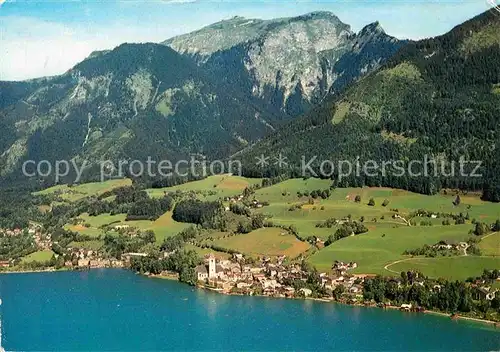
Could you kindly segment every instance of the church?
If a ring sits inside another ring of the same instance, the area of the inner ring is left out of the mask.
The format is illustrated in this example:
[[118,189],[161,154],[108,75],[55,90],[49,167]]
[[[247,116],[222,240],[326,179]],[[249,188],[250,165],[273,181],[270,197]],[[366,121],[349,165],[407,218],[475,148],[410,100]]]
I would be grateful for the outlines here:
[[223,270],[221,266],[216,264],[216,259],[213,254],[209,254],[209,255],[205,257],[205,263],[196,267],[195,272],[197,276],[197,281],[204,281],[208,279],[213,280],[219,278],[224,274]]

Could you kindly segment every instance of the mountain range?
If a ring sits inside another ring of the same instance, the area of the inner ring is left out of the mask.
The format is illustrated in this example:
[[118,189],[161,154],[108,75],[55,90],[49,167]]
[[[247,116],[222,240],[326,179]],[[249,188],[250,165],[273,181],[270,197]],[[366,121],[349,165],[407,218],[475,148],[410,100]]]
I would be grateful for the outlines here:
[[[216,23],[194,32],[169,39],[162,43],[124,44],[114,49],[96,52],[62,75],[19,82],[0,82],[0,175],[5,181],[16,179],[24,160],[69,160],[144,159],[148,157],[175,160],[194,154],[224,159],[236,154],[248,162],[260,154],[285,153],[292,162],[307,154],[330,159],[341,159],[358,157],[383,159],[420,157],[427,154],[449,161],[461,155],[487,161],[483,168],[486,179],[444,181],[438,178],[410,180],[386,178],[345,180],[351,184],[385,185],[431,193],[446,185],[472,189],[483,188],[488,199],[497,199],[496,160],[499,154],[500,20],[493,12],[487,12],[457,27],[443,36],[416,42],[399,40],[386,34],[378,22],[369,24],[356,34],[330,12],[315,12],[298,17],[269,20],[249,19],[238,17]],[[246,173],[272,176],[280,172],[296,172],[292,170],[259,170],[248,167]]]
[[238,17],[211,25],[198,31],[170,39],[160,44],[124,44],[114,49],[94,52],[88,58],[60,76],[17,82],[0,82],[0,126],[4,132],[0,140],[0,176],[15,175],[24,160],[87,160],[91,162],[106,159],[142,159],[147,157],[177,160],[191,154],[200,154],[209,158],[225,158],[272,132],[284,122],[300,114],[331,92],[339,92],[350,82],[378,67],[397,51],[403,43],[385,34],[377,23],[369,25],[356,35],[332,13],[320,12],[298,17],[265,21]]
[[[311,169],[319,171],[320,163],[326,160],[361,160],[361,165],[368,160],[387,161],[436,160],[438,167],[430,164],[432,172],[426,176],[408,177],[351,175],[340,182],[339,186],[389,186],[432,195],[444,187],[471,190],[483,190],[483,199],[500,202],[500,16],[493,10],[480,15],[439,37],[409,43],[399,50],[384,66],[353,84],[340,96],[331,96],[315,108],[258,143],[247,148],[237,155],[249,166],[247,174],[272,176],[285,171],[301,175],[292,167],[301,165],[301,157],[306,156],[305,160],[316,157]],[[261,169],[251,162],[261,155],[271,156],[280,153],[287,156],[290,170]],[[455,175],[450,175],[453,161],[457,166],[461,158],[469,162],[463,176],[455,165]],[[472,166],[480,164],[473,174]]]
[[352,81],[377,68],[406,43],[386,34],[378,22],[369,24],[357,34],[330,12],[315,12],[301,16],[269,20],[248,19],[241,17],[219,22],[194,32],[167,40],[164,43],[183,55],[191,58],[200,66],[213,73],[232,86],[236,86],[248,95],[253,97],[287,117],[294,117],[303,113],[322,100],[327,94],[340,92]]

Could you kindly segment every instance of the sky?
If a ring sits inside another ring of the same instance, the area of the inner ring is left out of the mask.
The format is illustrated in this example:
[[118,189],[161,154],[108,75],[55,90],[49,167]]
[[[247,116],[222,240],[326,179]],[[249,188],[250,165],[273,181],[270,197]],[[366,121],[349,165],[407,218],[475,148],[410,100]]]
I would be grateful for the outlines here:
[[420,39],[443,34],[455,26],[491,8],[491,3],[500,3],[499,0],[299,0],[0,0],[0,80],[21,80],[64,73],[95,50],[111,49],[125,42],[160,42],[173,36],[189,32],[223,19],[227,19],[237,15],[252,18],[264,19],[294,16],[318,10],[331,11],[356,31],[368,24],[378,20],[387,33],[399,38]]

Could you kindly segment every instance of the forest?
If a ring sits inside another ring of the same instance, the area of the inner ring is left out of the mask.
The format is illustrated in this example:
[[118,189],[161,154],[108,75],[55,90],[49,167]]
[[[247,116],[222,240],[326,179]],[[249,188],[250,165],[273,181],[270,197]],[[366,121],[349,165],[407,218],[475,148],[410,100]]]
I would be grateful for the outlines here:
[[180,222],[191,223],[201,225],[206,228],[216,228],[220,222],[223,211],[222,203],[218,201],[211,202],[207,202],[196,199],[185,199],[176,204],[173,213],[173,220]]

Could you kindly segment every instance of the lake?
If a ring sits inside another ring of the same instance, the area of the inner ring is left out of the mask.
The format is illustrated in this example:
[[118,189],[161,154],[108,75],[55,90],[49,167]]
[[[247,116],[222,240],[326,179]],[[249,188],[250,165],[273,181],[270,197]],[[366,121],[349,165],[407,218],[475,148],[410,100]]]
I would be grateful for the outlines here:
[[0,275],[0,282],[2,346],[8,351],[32,351],[63,350],[67,351],[100,350],[112,351],[151,350],[307,350],[320,351],[345,350],[425,350],[442,351],[500,350],[500,330],[485,325],[461,321],[453,321],[445,317],[361,307],[354,307],[331,303],[254,297],[226,296],[190,287],[174,281],[148,278],[121,269],[104,269],[82,272],[30,273]]

